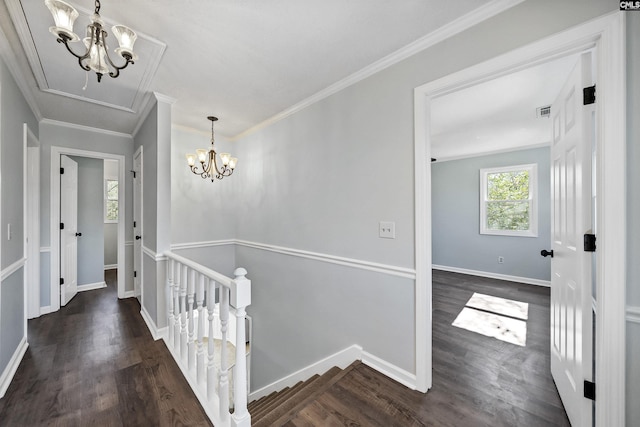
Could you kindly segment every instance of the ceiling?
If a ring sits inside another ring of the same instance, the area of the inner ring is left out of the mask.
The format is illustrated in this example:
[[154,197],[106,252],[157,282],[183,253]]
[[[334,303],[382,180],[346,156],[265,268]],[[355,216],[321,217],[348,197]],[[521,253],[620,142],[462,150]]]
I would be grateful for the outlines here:
[[448,160],[482,154],[499,152],[549,144],[551,139],[551,127],[549,118],[537,117],[536,108],[553,104],[577,60],[577,54],[548,62],[450,93],[433,99],[431,107],[431,143],[432,157],[442,160]]
[[[15,57],[15,62],[41,117],[130,134],[134,131],[149,97],[154,92],[176,99],[172,112],[172,124],[206,132],[210,126],[205,116],[216,115],[221,118],[216,127],[218,133],[231,138],[318,95],[408,46],[416,46],[435,35],[485,19],[522,0],[459,0],[452,2],[437,0],[203,0],[101,0],[101,15],[108,25],[116,23],[131,27],[140,35],[134,49],[140,58],[115,80],[105,76],[99,84],[94,73],[87,75],[78,67],[77,62],[47,30],[54,22],[43,0],[6,0],[0,6],[0,26]],[[91,0],[68,0],[81,14],[73,30],[82,36],[87,20],[83,13],[94,9]]]

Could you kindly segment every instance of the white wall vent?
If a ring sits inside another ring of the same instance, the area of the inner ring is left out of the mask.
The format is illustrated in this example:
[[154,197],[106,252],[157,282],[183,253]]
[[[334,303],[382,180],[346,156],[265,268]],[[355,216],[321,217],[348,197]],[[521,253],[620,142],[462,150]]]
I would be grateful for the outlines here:
[[549,104],[548,106],[546,106],[538,107],[536,110],[536,116],[539,118],[546,118],[550,117],[551,107]]

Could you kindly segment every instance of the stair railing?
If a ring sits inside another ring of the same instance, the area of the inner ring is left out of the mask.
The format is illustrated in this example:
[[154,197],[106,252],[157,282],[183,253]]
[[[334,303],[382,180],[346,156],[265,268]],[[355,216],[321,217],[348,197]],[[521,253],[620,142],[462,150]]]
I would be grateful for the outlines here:
[[[166,290],[168,333],[164,337],[166,344],[200,402],[214,425],[250,427],[251,418],[247,408],[248,389],[246,319],[246,308],[251,302],[251,281],[246,278],[247,271],[241,267],[235,270],[233,279],[186,258],[169,251],[165,253],[167,260],[167,283]],[[229,353],[236,353],[230,370]],[[233,387],[230,391],[229,378],[231,372],[233,379]],[[235,331],[228,330],[235,325]],[[233,405],[233,413],[229,410]]]

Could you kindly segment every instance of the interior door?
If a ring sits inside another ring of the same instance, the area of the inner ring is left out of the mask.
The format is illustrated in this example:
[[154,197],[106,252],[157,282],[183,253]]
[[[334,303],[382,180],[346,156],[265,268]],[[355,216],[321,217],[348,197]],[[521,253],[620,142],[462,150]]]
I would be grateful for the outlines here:
[[581,55],[551,109],[552,119],[551,176],[553,208],[551,234],[553,256],[551,263],[551,371],[571,424],[575,427],[592,425],[592,401],[584,397],[584,380],[592,380],[592,353],[593,339],[591,309],[591,253],[584,251],[583,234],[592,232],[591,191],[592,143],[593,105],[583,106],[583,88],[591,86],[592,82],[590,52]]
[[61,157],[61,166],[64,172],[60,175],[60,216],[61,220],[60,241],[60,268],[62,283],[61,282],[60,297],[61,305],[64,306],[77,294],[77,239],[79,234],[77,228],[78,202],[78,167],[76,162],[63,154]]
[[141,282],[142,270],[141,266],[142,256],[142,151],[138,151],[134,159],[134,227],[133,231],[134,237],[134,295],[142,305],[141,296]]

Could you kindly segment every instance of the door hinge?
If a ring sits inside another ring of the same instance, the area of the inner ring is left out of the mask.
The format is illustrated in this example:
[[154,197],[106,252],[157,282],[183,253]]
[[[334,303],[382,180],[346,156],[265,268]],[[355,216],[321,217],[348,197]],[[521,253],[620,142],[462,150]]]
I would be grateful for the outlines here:
[[137,277],[137,271],[134,271],[134,278]]
[[135,170],[131,170],[131,172],[133,173],[133,177],[135,180],[136,176],[136,171]]
[[64,228],[64,223],[60,223],[60,229],[63,230]]
[[136,228],[137,226],[137,224],[135,220],[133,223],[133,227]]
[[60,169],[60,173],[61,175],[64,174],[64,169],[62,166]]
[[596,236],[593,234],[585,234],[584,237],[584,251],[587,252],[595,252],[596,250]]
[[596,388],[595,383],[587,380],[585,380],[584,383],[584,397],[591,400],[596,400]]
[[60,285],[64,285],[64,278],[60,278]]
[[589,105],[595,103],[596,97],[596,85],[584,88],[583,89],[583,105]]

